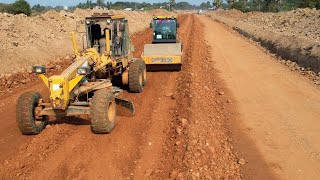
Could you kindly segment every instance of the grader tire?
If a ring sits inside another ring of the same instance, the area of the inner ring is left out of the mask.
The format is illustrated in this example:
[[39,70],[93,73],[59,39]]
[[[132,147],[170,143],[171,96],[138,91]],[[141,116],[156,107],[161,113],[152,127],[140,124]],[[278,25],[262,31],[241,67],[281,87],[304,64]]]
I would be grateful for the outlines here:
[[144,69],[146,69],[145,63],[142,60],[138,59],[129,65],[129,89],[131,92],[138,93],[142,92],[142,88],[144,84],[145,82],[146,84],[146,77],[143,77],[147,75],[145,74],[144,76]]
[[32,135],[39,134],[45,127],[47,123],[47,116],[43,116],[41,120],[36,120],[34,113],[35,107],[37,107],[38,100],[42,98],[40,94],[37,92],[27,92],[23,94],[18,98],[16,109],[17,111],[16,116],[16,120],[21,133],[25,135]]
[[93,98],[92,97],[91,116],[91,129],[93,133],[98,134],[102,134],[111,133],[114,128],[115,124],[116,116],[116,105],[115,98],[113,93],[107,90],[102,89],[95,92]]
[[141,60],[143,68],[143,86],[145,86],[147,82],[147,70],[145,62]]

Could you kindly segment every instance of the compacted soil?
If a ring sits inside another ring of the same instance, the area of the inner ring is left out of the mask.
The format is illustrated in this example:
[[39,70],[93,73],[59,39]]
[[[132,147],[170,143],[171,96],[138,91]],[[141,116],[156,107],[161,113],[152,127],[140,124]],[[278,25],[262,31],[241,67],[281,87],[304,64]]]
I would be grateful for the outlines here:
[[[12,92],[0,95],[0,179],[153,179],[318,179],[320,166],[319,157],[320,152],[319,139],[320,96],[319,89],[308,79],[282,65],[264,50],[224,25],[214,21],[209,17],[192,14],[183,14],[178,17],[180,23],[179,36],[183,44],[184,61],[181,71],[169,71],[147,72],[148,81],[141,94],[132,94],[125,91],[124,97],[133,101],[136,108],[135,116],[118,115],[115,130],[111,134],[99,135],[93,134],[90,130],[90,120],[87,116],[65,118],[53,120],[40,135],[32,136],[22,136],[15,121],[17,97],[25,91],[38,91],[48,98],[48,90],[38,78],[17,87],[12,88]],[[136,50],[134,57],[140,57],[144,44],[151,43],[152,30],[147,29],[131,36]],[[63,69],[67,63],[56,69]]]
[[[112,134],[100,135],[93,134],[90,130],[90,122],[88,117],[66,118],[59,119],[51,123],[41,134],[34,136],[24,136],[20,134],[15,121],[15,109],[17,97],[23,92],[32,90],[41,92],[48,97],[48,91],[40,80],[25,85],[16,89],[8,96],[3,96],[1,101],[3,105],[0,110],[2,117],[0,131],[0,177],[7,179],[19,179],[23,178],[40,179],[83,178],[90,179],[94,178],[103,179],[134,179],[201,178],[240,178],[238,158],[233,154],[232,140],[228,136],[228,131],[225,126],[228,119],[223,106],[226,102],[219,94],[220,88],[213,69],[213,64],[204,37],[204,29],[197,16],[190,14],[178,16],[181,26],[179,30],[184,49],[184,62],[182,70],[178,72],[148,72],[148,81],[141,94],[132,94],[125,92],[124,96],[134,102],[136,109],[136,115],[132,117],[124,116],[118,116],[116,126]],[[131,36],[136,50],[134,54],[137,58],[142,54],[144,43],[151,43],[152,31],[148,29]]]

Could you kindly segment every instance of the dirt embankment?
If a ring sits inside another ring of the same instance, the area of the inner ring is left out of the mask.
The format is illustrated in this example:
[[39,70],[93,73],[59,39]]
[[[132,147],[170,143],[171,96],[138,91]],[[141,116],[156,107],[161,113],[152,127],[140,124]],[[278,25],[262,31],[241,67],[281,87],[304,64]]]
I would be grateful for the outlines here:
[[[83,19],[95,12],[102,12],[76,9],[73,13],[64,11],[58,12],[52,10],[40,15],[32,17],[28,17],[24,15],[15,15],[4,13],[0,13],[0,57],[0,93],[6,92],[11,92],[13,88],[21,85],[33,80],[36,77],[30,73],[30,66],[35,65],[44,65],[51,70],[61,70],[65,61],[70,62],[72,59],[73,50],[71,40],[71,32],[76,30],[83,31]],[[156,14],[167,14],[172,15],[172,13],[164,10],[153,10],[151,11],[103,11],[110,13],[123,15],[129,20],[129,29],[131,34],[141,31],[148,27],[152,16]],[[82,34],[77,34],[78,46],[82,48]],[[78,23],[78,28],[75,27]]]
[[[320,31],[319,27],[320,21],[320,10],[304,9],[298,9],[293,11],[280,13],[242,13],[236,10],[211,12],[207,14],[215,20],[224,23],[233,28],[243,35],[261,43],[261,45],[265,47],[272,52],[285,59],[293,61],[294,62],[282,62],[294,70],[304,71],[312,70],[315,74],[320,72],[320,41],[319,43]],[[319,78],[315,78],[315,83],[320,85]]]

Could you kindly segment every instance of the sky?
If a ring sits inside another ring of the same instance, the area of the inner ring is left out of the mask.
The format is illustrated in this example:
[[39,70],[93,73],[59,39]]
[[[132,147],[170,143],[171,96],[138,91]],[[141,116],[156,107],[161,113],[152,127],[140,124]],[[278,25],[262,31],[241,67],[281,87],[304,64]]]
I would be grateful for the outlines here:
[[[39,4],[47,6],[71,6],[76,5],[80,2],[86,2],[86,0],[27,0],[32,6],[36,4]],[[124,1],[135,2],[133,1],[140,2],[147,2],[151,3],[162,2],[168,1],[169,0],[117,0],[119,1]],[[208,0],[175,0],[178,2],[185,1],[191,4],[195,4],[198,5],[202,3],[203,2],[207,2]],[[11,3],[15,2],[15,0],[0,0],[0,3]],[[105,2],[109,1],[113,2],[118,1],[116,0],[105,0]],[[94,2],[95,2],[95,0],[91,0]],[[210,1],[210,2],[213,0],[209,0]]]

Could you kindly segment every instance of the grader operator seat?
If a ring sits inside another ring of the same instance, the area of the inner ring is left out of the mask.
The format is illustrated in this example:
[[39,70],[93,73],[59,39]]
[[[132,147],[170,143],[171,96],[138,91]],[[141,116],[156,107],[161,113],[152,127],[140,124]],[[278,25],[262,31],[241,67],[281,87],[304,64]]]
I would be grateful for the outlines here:
[[129,41],[128,33],[127,20],[119,18],[113,20],[110,15],[94,15],[91,17],[86,17],[87,43],[88,48],[95,48],[102,55],[106,50],[106,34],[109,34],[110,44],[110,49],[114,57],[126,56],[128,52],[127,50]]
[[101,32],[101,28],[99,24],[93,24],[91,28],[91,34],[93,41],[93,45],[99,45],[99,40],[100,40],[102,36]]

